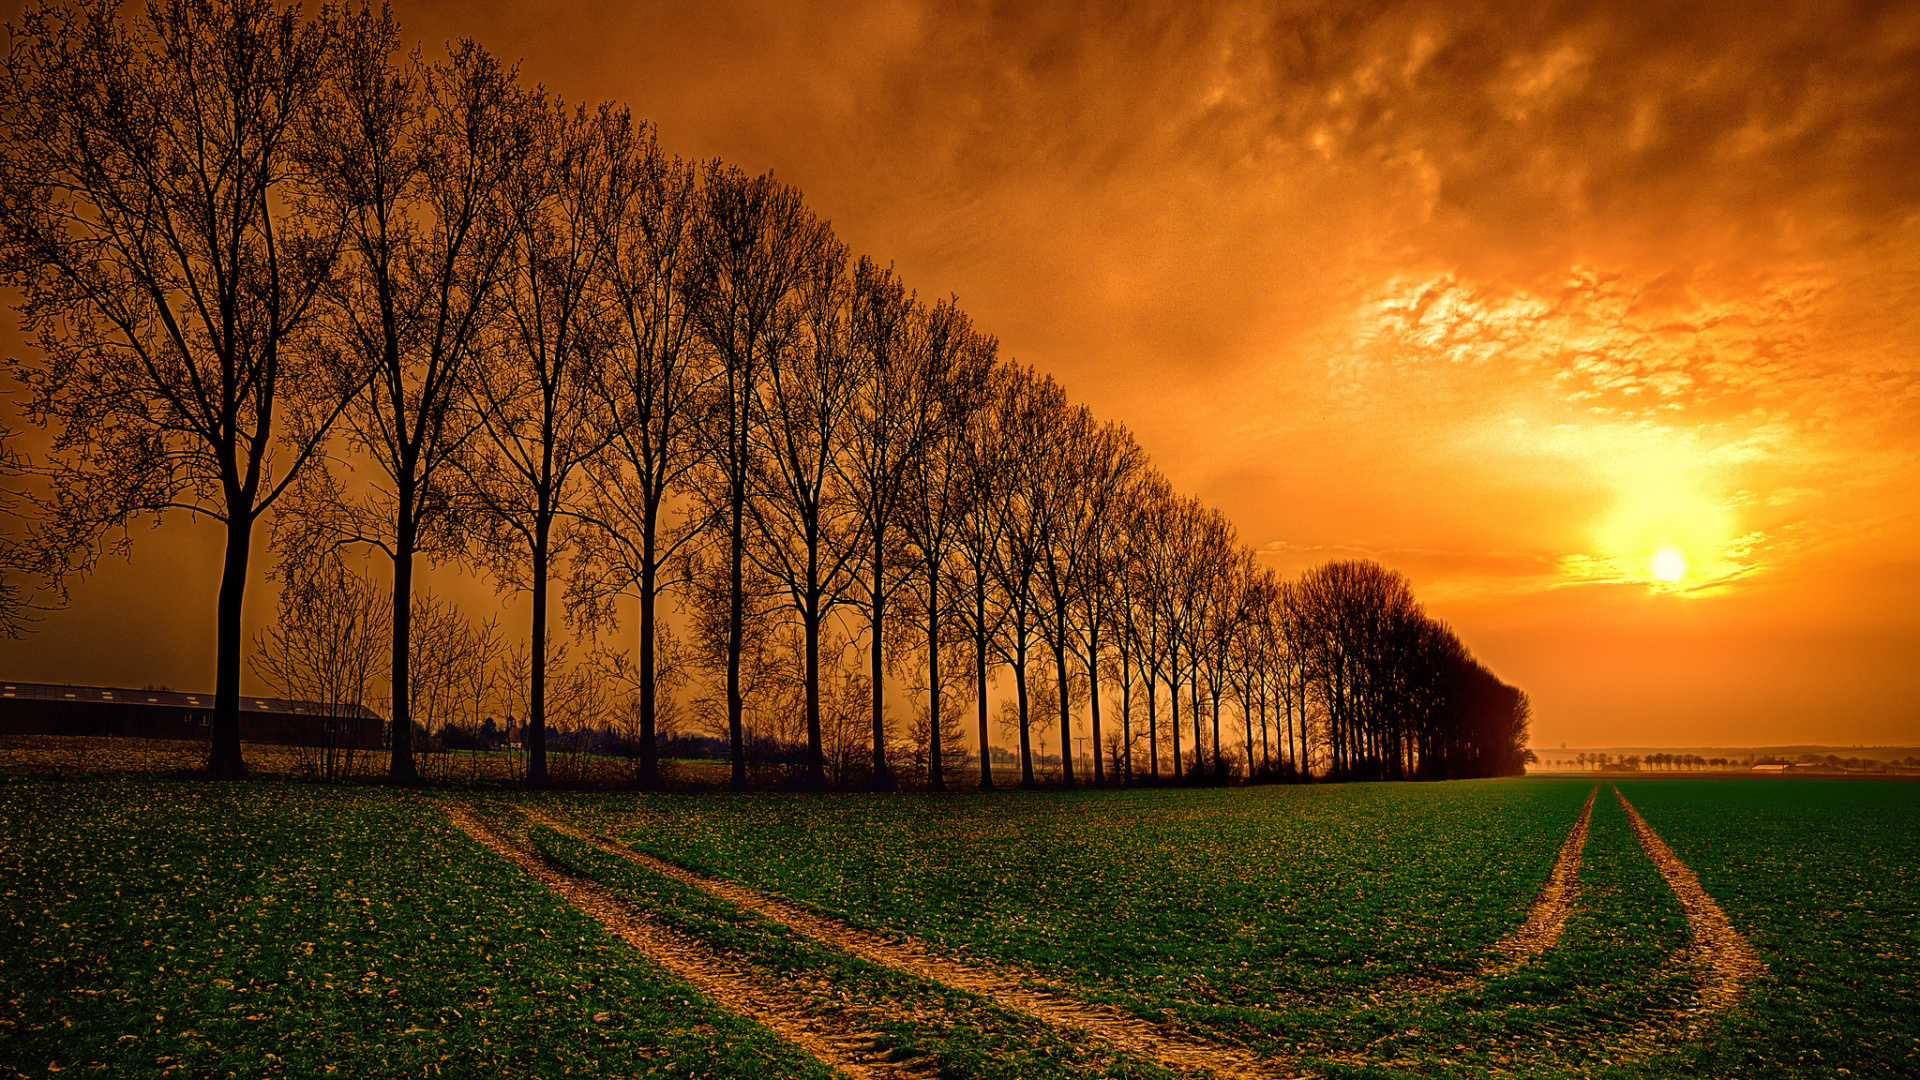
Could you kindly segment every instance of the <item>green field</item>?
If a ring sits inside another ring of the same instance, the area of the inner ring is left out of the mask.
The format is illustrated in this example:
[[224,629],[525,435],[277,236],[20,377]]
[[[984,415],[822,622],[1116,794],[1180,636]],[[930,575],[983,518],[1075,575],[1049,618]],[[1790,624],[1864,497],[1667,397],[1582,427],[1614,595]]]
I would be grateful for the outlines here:
[[[1293,1071],[1326,1076],[1904,1076],[1919,1073],[1920,784],[1856,781],[1629,779],[1619,785],[1749,940],[1767,969],[1730,1010],[1695,1021],[1687,1011],[1702,983],[1683,910],[1602,786],[1564,935],[1535,961],[1488,980],[1471,980],[1524,917],[1593,782],[1540,778],[1448,784],[887,797],[489,795],[475,809],[502,834],[791,998],[797,1014],[861,1036],[863,1054],[925,1076],[1173,1076],[1156,1062],[933,979],[878,965],[527,819],[522,802],[683,865],[984,968],[1008,972],[1058,999],[1102,1004],[1215,1045],[1248,1047]],[[829,1070],[789,1040],[713,1002],[448,822],[437,796],[292,785],[0,779],[0,1075],[367,1075],[826,1076]]]

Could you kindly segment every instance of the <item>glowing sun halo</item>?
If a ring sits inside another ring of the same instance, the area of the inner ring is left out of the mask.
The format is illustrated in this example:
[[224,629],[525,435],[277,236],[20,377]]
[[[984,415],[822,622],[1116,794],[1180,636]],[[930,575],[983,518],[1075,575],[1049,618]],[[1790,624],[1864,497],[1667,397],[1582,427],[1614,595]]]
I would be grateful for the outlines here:
[[1662,547],[1653,556],[1651,566],[1653,577],[1668,583],[1675,583],[1683,577],[1687,568],[1686,560],[1680,552],[1671,547]]

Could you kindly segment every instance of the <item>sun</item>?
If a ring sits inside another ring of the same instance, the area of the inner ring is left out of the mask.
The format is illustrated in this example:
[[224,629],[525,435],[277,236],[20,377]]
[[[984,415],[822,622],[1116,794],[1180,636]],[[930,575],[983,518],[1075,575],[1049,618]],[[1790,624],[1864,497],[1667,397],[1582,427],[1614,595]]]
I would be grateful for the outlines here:
[[1668,583],[1676,583],[1685,575],[1687,568],[1686,558],[1677,550],[1669,546],[1663,546],[1653,556],[1651,562],[1652,573],[1655,578]]

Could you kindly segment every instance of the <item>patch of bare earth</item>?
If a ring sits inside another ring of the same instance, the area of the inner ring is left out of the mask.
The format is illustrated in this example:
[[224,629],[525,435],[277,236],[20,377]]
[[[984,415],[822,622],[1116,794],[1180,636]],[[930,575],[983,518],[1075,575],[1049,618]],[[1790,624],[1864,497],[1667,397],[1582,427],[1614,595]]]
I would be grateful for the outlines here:
[[1699,882],[1698,877],[1676,855],[1615,786],[1613,790],[1644,850],[1672,889],[1684,909],[1691,934],[1693,959],[1705,970],[1705,978],[1692,1007],[1681,1017],[1679,1035],[1696,1032],[1717,1014],[1730,1008],[1743,996],[1749,983],[1767,972],[1752,947]]
[[540,857],[535,851],[496,830],[464,808],[450,804],[446,808],[451,823],[561,896],[659,965],[687,981],[708,998],[775,1031],[832,1068],[861,1080],[885,1080],[919,1076],[917,1069],[887,1061],[874,1046],[872,1034],[807,1011],[800,997],[771,988],[747,977],[728,957],[682,934],[640,916],[603,886],[563,871]]
[[1237,1048],[1220,1045],[1161,1027],[1110,1007],[1031,989],[1015,975],[938,956],[915,942],[885,938],[725,881],[708,877],[626,846],[607,836],[590,833],[548,813],[522,807],[529,816],[556,831],[694,887],[861,958],[983,997],[1013,1012],[1030,1016],[1058,1028],[1076,1029],[1172,1069],[1250,1080],[1303,1080],[1311,1075]]

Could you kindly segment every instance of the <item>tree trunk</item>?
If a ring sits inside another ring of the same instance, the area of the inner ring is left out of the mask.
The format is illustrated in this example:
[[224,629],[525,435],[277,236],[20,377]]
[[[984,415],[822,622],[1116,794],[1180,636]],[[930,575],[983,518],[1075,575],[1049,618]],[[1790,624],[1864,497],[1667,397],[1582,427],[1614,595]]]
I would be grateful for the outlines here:
[[1248,759],[1248,771],[1247,776],[1250,781],[1257,774],[1257,764],[1254,752],[1253,735],[1253,711],[1247,704],[1244,696],[1241,705],[1243,716],[1243,724],[1245,731],[1245,742]]
[[995,786],[992,775],[989,734],[989,716],[987,670],[987,637],[981,630],[985,625],[985,595],[983,589],[976,588],[976,618],[975,627],[978,728],[981,778],[979,787],[983,790],[992,790]]
[[1149,776],[1151,781],[1157,785],[1160,777],[1160,770],[1157,739],[1157,678],[1154,672],[1149,670],[1144,681],[1147,694],[1149,735]]
[[930,741],[928,787],[930,791],[945,791],[941,738],[943,721],[939,637],[939,572],[937,563],[929,563],[928,584],[928,666]]
[[545,701],[547,654],[548,547],[545,525],[539,528],[532,555],[533,585],[532,591],[533,619],[530,664],[529,714],[526,718],[523,737],[528,753],[527,788],[542,789],[549,786],[546,753]]
[[1269,720],[1267,693],[1263,685],[1258,703],[1260,720],[1263,762],[1270,772],[1273,767],[1273,758]]
[[210,722],[209,771],[215,779],[243,779],[247,772],[240,748],[239,713],[242,629],[241,624],[242,603],[246,584],[253,517],[243,514],[236,514],[228,519],[228,533],[217,612],[216,683],[213,714]]
[[820,700],[819,651],[820,617],[816,610],[806,612],[803,619],[805,644],[805,677],[806,719],[808,731],[808,770],[807,783],[813,790],[824,790],[826,785]]
[[[1170,665],[1169,689],[1170,711],[1170,729],[1172,737],[1172,751],[1173,778],[1176,783],[1182,778],[1183,772],[1180,721],[1180,705],[1179,684],[1177,676],[1177,666]],[[1177,665],[1177,653],[1174,660]]]
[[660,785],[658,746],[657,742],[655,660],[657,628],[655,623],[656,579],[655,553],[657,540],[655,532],[656,509],[649,505],[643,525],[641,579],[639,602],[639,693],[641,736],[639,786],[645,790],[657,790]]
[[876,791],[893,791],[895,784],[886,760],[886,739],[884,701],[884,664],[883,649],[884,577],[882,528],[874,529],[871,636],[872,722],[872,773],[870,785]]
[[1076,786],[1073,765],[1073,750],[1072,745],[1070,691],[1063,630],[1061,638],[1055,641],[1053,648],[1056,670],[1059,709],[1058,714],[1060,729],[1062,733],[1062,759],[1063,763],[1062,782],[1063,787],[1070,789]]
[[1216,780],[1223,782],[1226,775],[1225,764],[1221,746],[1221,698],[1220,687],[1215,683],[1210,687],[1212,730],[1212,750]]
[[1187,704],[1194,717],[1194,766],[1186,772],[1188,780],[1200,780],[1200,770],[1206,763],[1206,732],[1200,716],[1200,668],[1197,664],[1187,682]]
[[1027,689],[1025,682],[1025,647],[1016,647],[1018,663],[1014,666],[1022,774],[1020,786],[1027,789],[1037,788],[1037,783],[1034,774],[1030,738]]
[[[733,790],[745,790],[748,786],[746,772],[743,721],[744,707],[741,674],[741,663],[744,640],[745,599],[744,594],[744,475],[737,475],[732,482],[730,528],[730,612],[726,684],[731,766],[731,786]],[[744,459],[742,454],[736,457],[736,463]],[[736,437],[744,444],[744,435]]]
[[[395,785],[411,786],[420,782],[413,755],[410,701],[410,673],[411,589],[414,541],[410,524],[403,524],[396,542],[393,564],[391,668],[391,752],[388,782]],[[410,495],[403,489],[402,500]]]
[[1100,701],[1098,685],[1097,662],[1098,654],[1097,635],[1089,635],[1089,659],[1087,666],[1090,696],[1093,782],[1096,787],[1106,787],[1106,781],[1102,758]]

